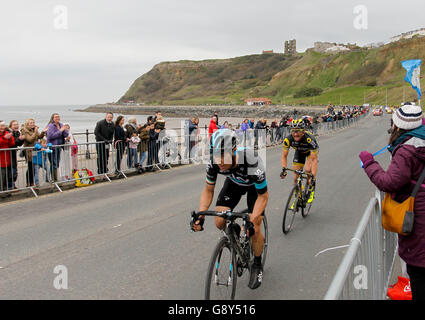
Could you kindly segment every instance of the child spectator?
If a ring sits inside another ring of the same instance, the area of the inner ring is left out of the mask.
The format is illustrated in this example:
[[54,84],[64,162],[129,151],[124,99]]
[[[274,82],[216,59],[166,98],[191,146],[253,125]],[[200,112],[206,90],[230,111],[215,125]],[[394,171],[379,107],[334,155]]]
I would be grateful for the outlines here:
[[132,135],[129,142],[129,147],[128,152],[129,152],[128,156],[129,168],[135,167],[138,166],[138,154],[137,152],[138,146],[141,141],[141,140],[138,136],[138,134],[136,130]]
[[46,139],[42,139],[41,138],[40,143],[36,143],[34,147],[33,155],[34,177],[35,185],[37,188],[40,186],[39,179],[39,172],[40,168],[43,168],[45,172],[45,182],[49,182],[50,179],[48,163],[47,158],[48,158],[48,154],[52,153],[52,145],[50,142],[48,145]]

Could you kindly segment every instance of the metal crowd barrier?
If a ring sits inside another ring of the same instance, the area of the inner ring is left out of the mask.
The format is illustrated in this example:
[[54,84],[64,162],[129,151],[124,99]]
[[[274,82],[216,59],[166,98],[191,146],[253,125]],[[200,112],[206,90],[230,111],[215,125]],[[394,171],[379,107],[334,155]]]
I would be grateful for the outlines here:
[[[181,130],[163,130],[156,139],[148,141],[143,153],[138,146],[136,150],[129,148],[129,143],[120,141],[114,142],[91,142],[53,146],[47,151],[36,150],[32,147],[0,149],[1,160],[0,175],[0,195],[7,195],[20,190],[29,190],[37,197],[37,189],[48,185],[53,186],[61,192],[61,184],[75,182],[83,178],[79,175],[74,174],[86,169],[90,174],[91,179],[101,177],[110,182],[113,176],[127,178],[127,173],[146,171],[169,169],[173,165],[206,162],[209,158],[209,136],[207,128],[201,128],[191,135]],[[240,129],[235,130],[240,146],[254,148],[258,150],[274,145],[282,143],[284,137],[290,133],[289,127],[279,127],[260,130],[250,129],[244,131]],[[330,122],[325,122],[313,125],[311,131],[318,135],[355,124],[359,118]],[[6,158],[11,159],[6,164]],[[37,156],[37,160],[32,158]]]
[[365,211],[343,259],[324,298],[326,300],[384,300],[388,289],[397,250],[397,235],[383,229],[381,222],[381,212],[382,194],[377,190],[375,195],[370,201]]

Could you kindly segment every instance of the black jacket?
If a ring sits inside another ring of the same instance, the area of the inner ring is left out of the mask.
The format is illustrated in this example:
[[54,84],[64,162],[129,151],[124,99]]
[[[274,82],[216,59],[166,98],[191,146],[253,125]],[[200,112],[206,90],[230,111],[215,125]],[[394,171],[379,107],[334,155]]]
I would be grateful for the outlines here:
[[[15,144],[13,148],[16,148],[21,146],[24,144],[25,140],[20,140],[19,137],[22,134],[18,131],[13,131],[10,129],[9,128],[9,132],[11,132],[15,142]],[[16,168],[17,166],[17,152],[16,150],[12,150],[11,153],[11,159],[12,167]]]
[[117,147],[117,141],[121,141],[120,146],[125,147],[126,145],[126,134],[124,128],[120,126],[116,126],[114,130],[114,141],[116,149]]
[[104,142],[109,143],[113,140],[114,134],[114,126],[113,122],[109,123],[104,119],[97,122],[94,133],[95,135],[96,141],[106,141]]

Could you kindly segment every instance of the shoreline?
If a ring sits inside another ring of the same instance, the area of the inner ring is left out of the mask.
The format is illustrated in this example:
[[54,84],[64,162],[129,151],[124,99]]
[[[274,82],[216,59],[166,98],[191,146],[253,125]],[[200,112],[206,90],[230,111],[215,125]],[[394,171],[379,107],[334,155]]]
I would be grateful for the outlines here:
[[99,104],[83,109],[78,109],[73,111],[80,112],[86,112],[101,113],[112,112],[117,114],[130,115],[151,115],[160,110],[164,117],[175,118],[198,116],[204,118],[209,118],[213,115],[214,111],[217,111],[220,117],[251,118],[279,118],[287,114],[293,115],[294,109],[298,111],[300,115],[313,115],[321,114],[326,112],[326,107],[316,106],[318,107],[298,107],[276,106],[137,106],[121,105]]

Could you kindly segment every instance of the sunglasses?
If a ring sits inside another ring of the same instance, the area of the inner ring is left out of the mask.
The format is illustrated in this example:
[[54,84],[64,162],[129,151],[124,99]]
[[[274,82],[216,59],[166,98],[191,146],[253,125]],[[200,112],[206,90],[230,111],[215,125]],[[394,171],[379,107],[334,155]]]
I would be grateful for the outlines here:
[[305,131],[302,129],[292,129],[291,132],[294,133],[302,133]]

